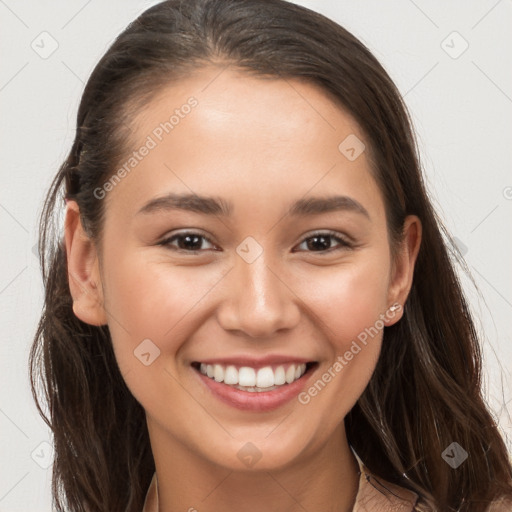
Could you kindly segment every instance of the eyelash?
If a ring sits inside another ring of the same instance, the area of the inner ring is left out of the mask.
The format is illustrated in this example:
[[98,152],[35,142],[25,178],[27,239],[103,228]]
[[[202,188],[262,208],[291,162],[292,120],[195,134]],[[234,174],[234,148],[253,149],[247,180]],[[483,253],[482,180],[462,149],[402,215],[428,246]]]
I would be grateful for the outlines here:
[[[307,251],[305,252],[318,253],[331,253],[340,250],[353,248],[353,244],[336,232],[327,230],[328,231],[320,231],[312,233],[302,240],[299,245],[301,245],[311,239],[319,237],[331,238],[339,243],[339,247],[331,247],[322,251]],[[190,250],[182,249],[172,246],[171,245],[172,241],[186,238],[188,236],[196,236],[215,246],[215,244],[206,236],[196,232],[183,232],[172,236],[165,239],[158,244],[159,245],[170,248],[178,252],[184,253],[197,254],[205,250]]]

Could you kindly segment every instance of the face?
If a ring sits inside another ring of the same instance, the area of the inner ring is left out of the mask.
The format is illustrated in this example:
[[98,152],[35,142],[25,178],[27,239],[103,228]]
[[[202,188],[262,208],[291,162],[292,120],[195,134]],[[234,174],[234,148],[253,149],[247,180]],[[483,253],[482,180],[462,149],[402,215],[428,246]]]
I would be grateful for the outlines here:
[[[277,468],[306,458],[343,430],[343,418],[361,395],[373,372],[381,347],[383,326],[399,321],[402,309],[390,310],[391,305],[404,302],[410,285],[414,252],[407,247],[391,259],[383,198],[371,173],[367,151],[362,150],[365,137],[353,119],[315,86],[293,80],[261,79],[230,68],[207,67],[160,92],[133,122],[133,154],[127,154],[125,172],[104,186],[105,216],[101,253],[88,252],[91,274],[75,273],[91,291],[75,300],[75,314],[91,324],[108,323],[118,364],[128,387],[145,409],[150,431],[200,459],[231,468],[247,468],[247,455],[258,458],[258,468]],[[96,293],[103,308],[82,302]],[[68,259],[73,255],[68,235]]]

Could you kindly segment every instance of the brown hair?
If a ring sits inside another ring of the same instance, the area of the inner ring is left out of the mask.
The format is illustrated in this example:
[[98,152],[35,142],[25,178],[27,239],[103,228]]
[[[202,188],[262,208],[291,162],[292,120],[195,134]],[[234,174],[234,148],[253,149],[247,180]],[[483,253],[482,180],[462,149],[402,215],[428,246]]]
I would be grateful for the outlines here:
[[[130,121],[144,104],[165,85],[208,63],[228,63],[255,75],[306,80],[323,89],[357,120],[369,143],[374,163],[373,172],[383,193],[392,248],[401,240],[404,217],[415,213],[423,225],[423,237],[412,286],[401,321],[385,330],[381,356],[368,386],[345,420],[348,440],[373,474],[419,493],[422,510],[483,512],[491,501],[502,495],[512,496],[512,471],[503,440],[481,394],[481,355],[475,328],[445,241],[447,235],[429,201],[422,178],[418,154],[407,110],[392,80],[368,49],[345,29],[320,14],[281,0],[169,0],[149,8],[120,34],[96,66],[84,90],[77,117],[76,135],[70,153],[58,171],[46,198],[40,226],[40,250],[45,292],[44,308],[30,355],[32,391],[40,412],[53,431],[55,448],[52,491],[57,510],[140,511],[149,483],[155,469],[143,409],[126,387],[114,356],[108,327],[86,325],[73,314],[65,251],[55,214],[63,207],[62,194],[78,202],[84,228],[99,244],[105,204],[92,192],[112,175],[128,148]],[[454,471],[441,457],[442,451],[455,440],[470,454],[467,460]],[[50,414],[47,419],[37,396],[37,383],[41,383]]]

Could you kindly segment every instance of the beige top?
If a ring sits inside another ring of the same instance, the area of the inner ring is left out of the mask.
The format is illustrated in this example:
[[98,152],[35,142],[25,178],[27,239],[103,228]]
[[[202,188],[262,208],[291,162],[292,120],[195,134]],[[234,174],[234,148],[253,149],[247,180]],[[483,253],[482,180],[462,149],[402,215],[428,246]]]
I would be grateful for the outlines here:
[[[352,512],[413,512],[418,496],[413,492],[377,478],[371,475],[357,456],[360,469],[360,473],[359,486],[354,507]],[[158,505],[158,495],[156,474],[155,472],[150,484],[142,512],[159,512]]]

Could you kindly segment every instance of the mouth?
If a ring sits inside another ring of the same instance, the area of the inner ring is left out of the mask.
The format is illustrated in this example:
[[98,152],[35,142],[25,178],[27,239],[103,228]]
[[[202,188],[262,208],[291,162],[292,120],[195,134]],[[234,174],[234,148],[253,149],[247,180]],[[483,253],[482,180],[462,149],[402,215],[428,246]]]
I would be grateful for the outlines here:
[[276,363],[263,365],[214,362],[205,362],[195,361],[191,365],[202,381],[217,398],[235,407],[248,410],[261,411],[274,409],[289,401],[301,391],[309,377],[319,364],[315,361],[305,362],[301,361]]

